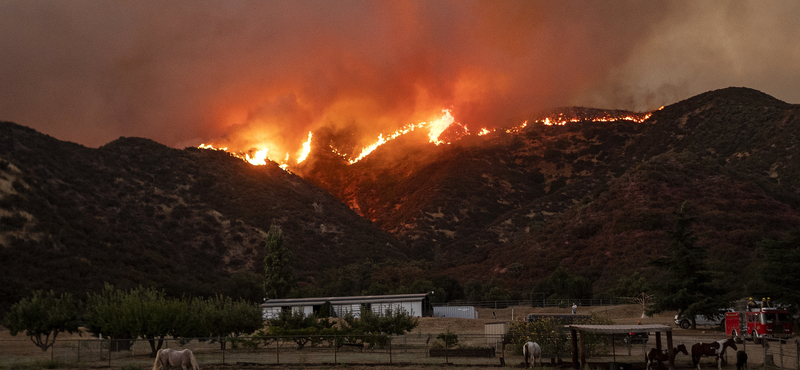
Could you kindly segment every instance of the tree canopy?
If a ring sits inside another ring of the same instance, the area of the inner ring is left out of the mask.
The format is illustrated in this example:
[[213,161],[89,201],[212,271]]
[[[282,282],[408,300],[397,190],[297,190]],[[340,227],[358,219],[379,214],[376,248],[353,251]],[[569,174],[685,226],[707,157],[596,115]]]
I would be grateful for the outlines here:
[[294,286],[294,277],[291,265],[291,253],[284,245],[284,241],[281,229],[273,225],[267,234],[266,239],[266,255],[264,258],[264,289],[266,296],[271,299],[281,298],[285,298]]
[[793,229],[783,241],[766,239],[759,243],[763,257],[763,264],[760,272],[763,279],[770,292],[765,292],[773,301],[789,305],[796,311],[800,308],[800,292],[797,288],[800,284],[800,229]]
[[675,309],[681,314],[692,320],[692,326],[697,327],[694,318],[697,314],[709,317],[719,314],[720,310],[728,306],[731,300],[724,292],[715,285],[714,275],[706,266],[707,250],[695,244],[699,240],[691,228],[695,218],[689,215],[689,205],[685,202],[675,214],[676,218],[674,227],[669,233],[670,240],[669,249],[669,255],[652,261],[654,265],[664,270],[666,274],[664,278],[654,284],[653,288],[655,295],[654,302],[646,313],[653,314]]
[[26,334],[36,346],[45,351],[53,345],[58,334],[65,331],[71,333],[80,332],[79,325],[79,309],[71,294],[65,293],[57,297],[53,291],[46,292],[39,290],[33,292],[32,296],[23,299],[12,305],[5,318],[3,324],[9,331],[12,336],[24,330]]

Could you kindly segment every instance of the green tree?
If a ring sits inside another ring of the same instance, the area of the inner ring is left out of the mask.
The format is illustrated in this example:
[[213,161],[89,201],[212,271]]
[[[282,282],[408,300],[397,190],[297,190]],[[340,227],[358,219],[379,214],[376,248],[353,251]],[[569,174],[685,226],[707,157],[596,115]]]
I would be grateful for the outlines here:
[[65,293],[58,297],[52,290],[48,292],[38,290],[33,292],[31,297],[25,298],[12,305],[3,322],[4,326],[9,329],[10,334],[15,337],[19,331],[24,331],[35,345],[45,351],[54,344],[59,333],[66,331],[71,334],[76,332],[80,333],[79,326],[79,309],[71,294]]
[[412,316],[404,310],[400,309],[393,310],[388,308],[385,313],[379,314],[371,311],[362,309],[360,317],[355,317],[353,314],[349,313],[343,318],[342,333],[349,337],[349,341],[353,343],[360,342],[367,344],[371,347],[377,344],[381,345],[385,344],[389,336],[397,335],[401,335],[411,331],[418,325],[418,319]]
[[607,294],[612,297],[619,297],[634,298],[639,296],[643,293],[649,293],[652,289],[648,280],[641,274],[637,271],[629,275],[624,276],[618,279],[617,284],[612,288],[608,290]]
[[592,298],[592,285],[590,281],[584,277],[572,275],[565,268],[558,266],[551,275],[544,280],[535,287],[534,291],[545,293],[549,299],[573,299]]
[[789,305],[796,311],[800,308],[800,292],[797,288],[800,284],[800,229],[793,229],[784,240],[780,241],[766,239],[759,243],[763,257],[761,272],[762,279],[769,288],[769,292],[764,292],[771,300]]
[[221,345],[221,349],[225,348],[224,338],[229,336],[236,337],[243,334],[249,334],[254,332],[263,326],[263,320],[261,308],[258,304],[247,302],[242,300],[238,301],[233,301],[230,297],[217,296],[206,299],[203,308],[199,310],[200,316],[199,320],[204,323],[204,326],[207,331],[207,336],[212,337],[220,338]]
[[277,226],[272,225],[266,237],[266,255],[264,259],[264,290],[266,297],[274,299],[285,298],[294,286],[294,278],[292,269],[290,264],[291,260],[291,253],[284,245],[282,231]]
[[297,345],[299,350],[309,343],[315,345],[323,341],[325,335],[333,335],[337,332],[328,318],[319,318],[314,315],[306,315],[300,311],[285,310],[276,318],[268,320],[268,334],[276,336],[282,336],[284,341],[294,341]]
[[88,331],[98,336],[103,334],[110,338],[115,340],[118,349],[125,348],[130,339],[140,337],[148,340],[151,348],[151,357],[155,356],[158,350],[162,347],[164,338],[173,332],[179,316],[187,307],[178,300],[166,297],[165,293],[152,288],[137,287],[128,291],[118,290],[107,283],[103,291],[89,296],[84,319]]
[[670,310],[677,310],[679,314],[692,319],[692,328],[696,328],[695,315],[702,315],[710,318],[719,313],[719,310],[730,305],[731,300],[719,288],[714,285],[714,274],[707,269],[705,262],[707,253],[705,249],[696,245],[697,237],[692,230],[694,219],[689,213],[688,204],[685,202],[676,213],[676,221],[670,235],[669,256],[651,261],[654,265],[666,271],[666,276],[653,286],[655,295],[653,303],[647,311],[648,316]]

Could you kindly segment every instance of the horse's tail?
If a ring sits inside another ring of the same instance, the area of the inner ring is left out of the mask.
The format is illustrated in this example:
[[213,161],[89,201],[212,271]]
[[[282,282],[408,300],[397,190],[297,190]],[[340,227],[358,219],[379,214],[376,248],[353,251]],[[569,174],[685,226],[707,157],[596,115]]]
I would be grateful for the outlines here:
[[162,350],[159,349],[156,354],[153,369],[151,370],[159,370],[160,361],[160,357],[162,353]]
[[197,362],[196,361],[195,357],[191,351],[189,351],[189,356],[193,370],[199,370],[200,368]]
[[523,355],[525,359],[526,368],[530,367],[529,366],[529,352],[528,345],[527,343],[523,345]]

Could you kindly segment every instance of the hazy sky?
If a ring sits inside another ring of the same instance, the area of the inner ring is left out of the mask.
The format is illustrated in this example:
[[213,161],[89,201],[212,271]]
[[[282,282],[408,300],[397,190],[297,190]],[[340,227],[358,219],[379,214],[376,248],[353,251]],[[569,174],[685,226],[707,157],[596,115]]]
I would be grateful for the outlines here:
[[309,131],[323,126],[356,127],[369,138],[408,123],[429,120],[447,107],[458,121],[471,127],[507,124],[510,118],[547,108],[572,105],[637,110],[655,109],[706,91],[731,86],[748,86],[791,103],[800,103],[800,1],[532,1],[406,0],[254,1],[0,0],[0,118],[33,128],[57,138],[97,147],[122,136],[140,136],[177,148],[208,142],[231,145],[235,150],[261,145],[299,146]]

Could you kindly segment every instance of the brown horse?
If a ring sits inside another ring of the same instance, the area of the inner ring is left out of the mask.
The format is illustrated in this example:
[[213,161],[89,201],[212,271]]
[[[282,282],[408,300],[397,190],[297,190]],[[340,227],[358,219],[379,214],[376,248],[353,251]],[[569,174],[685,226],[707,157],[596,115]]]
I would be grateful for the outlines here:
[[157,353],[153,368],[152,370],[157,370],[164,369],[170,366],[179,366],[184,370],[188,370],[187,366],[190,366],[192,370],[198,370],[200,369],[193,354],[188,348],[180,351],[169,349],[160,349]]
[[731,338],[709,343],[697,343],[692,346],[692,357],[693,365],[697,367],[698,370],[700,370],[700,366],[699,363],[702,356],[713,356],[717,362],[719,370],[721,370],[722,363],[721,360],[721,355],[725,353],[726,350],[729,346],[735,350],[738,350],[734,340]]
[[[658,368],[661,368],[661,364],[665,361],[669,361],[669,355],[666,350],[659,350],[653,347],[649,352],[646,357],[647,367],[649,369],[656,366],[656,361],[658,364]],[[676,347],[674,347],[673,352],[677,355],[678,353],[682,353],[689,356],[686,346],[684,344],[680,344]]]

